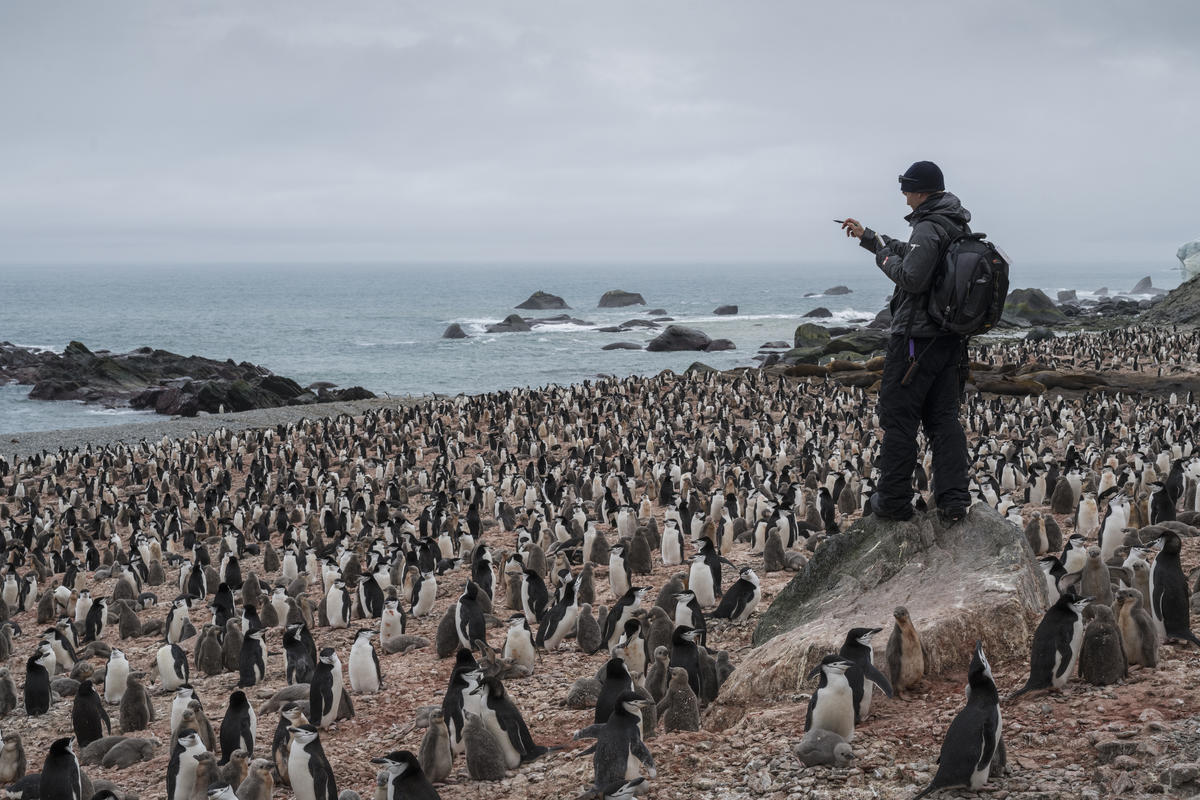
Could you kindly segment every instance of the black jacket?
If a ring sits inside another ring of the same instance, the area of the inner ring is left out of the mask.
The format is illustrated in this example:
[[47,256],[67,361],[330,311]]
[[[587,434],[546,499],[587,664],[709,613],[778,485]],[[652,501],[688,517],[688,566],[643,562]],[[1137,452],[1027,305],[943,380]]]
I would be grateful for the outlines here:
[[940,266],[942,256],[951,239],[958,234],[969,232],[970,213],[953,193],[941,192],[929,198],[905,218],[913,229],[908,243],[866,229],[859,245],[876,254],[876,263],[896,286],[891,305],[893,317],[890,332],[894,334],[907,334],[911,317],[913,337],[931,337],[948,334],[927,315],[928,294],[935,272]]

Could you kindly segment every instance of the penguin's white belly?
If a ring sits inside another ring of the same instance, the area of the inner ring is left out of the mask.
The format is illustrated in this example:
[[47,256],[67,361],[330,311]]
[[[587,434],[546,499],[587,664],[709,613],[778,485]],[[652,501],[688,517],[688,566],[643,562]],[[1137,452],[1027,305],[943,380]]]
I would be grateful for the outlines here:
[[624,778],[627,781],[635,779],[641,776],[642,763],[631,751],[627,755],[627,760]]
[[417,604],[413,607],[413,614],[416,616],[424,616],[430,613],[432,609],[436,595],[436,584],[431,580],[422,583],[422,586],[418,594]]
[[503,751],[506,764],[509,769],[516,769],[521,764],[521,754],[514,748],[508,735],[501,727],[495,713],[489,710],[485,710],[486,725]]
[[676,565],[682,563],[682,555],[678,538],[673,535],[663,540],[662,551],[662,560],[664,565]]
[[689,573],[689,589],[694,592],[701,607],[707,608],[716,604],[711,570],[705,564],[693,564]]
[[[350,683],[353,690],[357,692],[375,693],[379,690],[379,681],[375,669],[374,662],[369,652],[358,648],[352,648],[349,666]],[[360,650],[356,654],[355,650]]]
[[827,730],[839,735],[848,742],[852,739],[854,731],[854,718],[852,693],[847,682],[841,686],[829,685],[820,689],[818,702],[814,708],[812,722],[810,728]]
[[289,752],[288,765],[288,775],[292,790],[297,800],[315,800],[315,787],[309,768],[309,756],[302,748],[294,748]]

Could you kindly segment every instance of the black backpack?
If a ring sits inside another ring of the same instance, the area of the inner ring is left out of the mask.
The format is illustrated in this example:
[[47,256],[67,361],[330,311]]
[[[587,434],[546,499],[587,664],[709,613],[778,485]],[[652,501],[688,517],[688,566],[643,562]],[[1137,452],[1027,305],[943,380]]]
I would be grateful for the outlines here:
[[1001,317],[1008,292],[1010,261],[1005,253],[986,239],[986,234],[971,232],[938,217],[929,218],[947,233],[950,239],[943,252],[940,266],[935,274],[929,291],[928,312],[932,320],[946,331],[964,336],[985,333],[995,326]]

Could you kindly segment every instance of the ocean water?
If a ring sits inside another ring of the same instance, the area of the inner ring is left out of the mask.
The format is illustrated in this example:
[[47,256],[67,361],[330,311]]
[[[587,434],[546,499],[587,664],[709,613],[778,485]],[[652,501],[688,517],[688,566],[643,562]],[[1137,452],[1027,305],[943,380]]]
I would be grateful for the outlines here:
[[[718,368],[757,364],[753,357],[768,341],[788,341],[804,314],[821,305],[834,314],[820,324],[849,325],[873,318],[891,293],[891,285],[865,255],[850,265],[778,264],[616,265],[478,265],[128,266],[0,267],[0,341],[60,351],[73,339],[93,349],[123,352],[142,346],[262,365],[303,385],[318,381],[364,386],[380,396],[474,393],[513,387],[571,383],[601,375],[653,374],[667,368],[681,371],[697,359]],[[1171,289],[1183,279],[1178,267],[1166,262],[1155,265],[1014,265],[1012,286],[1078,290],[1083,295],[1102,286],[1126,293],[1145,274],[1160,288]],[[148,412],[27,399],[28,386],[0,385],[0,433],[94,426],[133,421]],[[680,323],[735,342],[737,350],[713,353],[654,353],[626,350],[602,351],[602,346],[615,341],[647,342],[659,332],[637,328],[625,333],[600,333],[596,329],[639,317],[658,307]],[[483,327],[512,313],[550,317],[565,312],[590,324],[538,326],[530,333],[486,334]],[[513,307],[538,289],[562,296],[570,311],[518,311]],[[613,309],[596,308],[602,293],[613,288],[642,293],[648,305]],[[472,338],[442,340],[443,329],[458,321]],[[721,304],[737,304],[737,316],[716,316],[712,311]],[[853,293],[836,297],[819,294],[834,285],[847,285]]]

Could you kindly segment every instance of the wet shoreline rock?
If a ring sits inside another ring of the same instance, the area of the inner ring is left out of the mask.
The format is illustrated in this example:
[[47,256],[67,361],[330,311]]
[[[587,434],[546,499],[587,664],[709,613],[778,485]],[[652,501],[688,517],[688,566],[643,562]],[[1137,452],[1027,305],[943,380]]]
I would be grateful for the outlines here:
[[615,308],[633,305],[647,305],[641,293],[629,292],[622,290],[610,290],[603,294],[598,303],[598,308]]
[[291,379],[273,374],[269,369],[248,362],[218,361],[198,356],[184,356],[147,346],[119,355],[103,349],[94,352],[78,341],[71,341],[61,354],[18,347],[7,342],[0,343],[0,383],[14,382],[32,387],[28,397],[43,400],[70,400],[156,411],[165,415],[194,416],[201,412],[238,411],[322,402],[372,398],[376,395],[358,386],[338,391],[333,384],[323,383],[304,389]]
[[563,298],[540,290],[537,290],[532,295],[514,308],[530,310],[570,309]]

